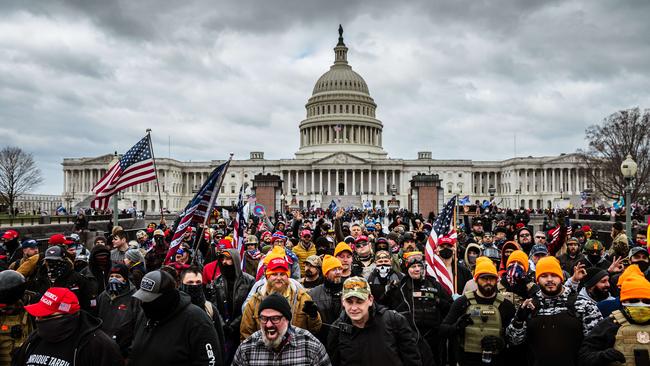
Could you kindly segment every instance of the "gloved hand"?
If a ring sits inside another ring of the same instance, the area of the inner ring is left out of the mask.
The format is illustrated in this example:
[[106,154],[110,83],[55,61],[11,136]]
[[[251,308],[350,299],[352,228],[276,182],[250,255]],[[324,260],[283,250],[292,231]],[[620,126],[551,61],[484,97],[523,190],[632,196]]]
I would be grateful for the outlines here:
[[505,343],[504,340],[498,337],[490,335],[491,336],[486,336],[482,338],[481,342],[481,346],[483,350],[489,351],[493,352],[500,351],[505,347]]
[[621,363],[625,364],[626,362],[625,356],[619,351],[613,348],[609,348],[602,352],[601,355],[603,359],[609,362],[615,362],[617,361]]
[[471,318],[470,314],[465,313],[467,314],[464,314],[460,317],[458,319],[454,324],[457,331],[461,331],[465,329],[468,326],[474,324],[473,320]]
[[529,307],[524,304],[522,304],[517,310],[515,314],[515,316],[516,320],[520,322],[524,322],[529,318],[532,313],[533,310]]
[[318,314],[318,308],[316,304],[312,301],[305,301],[304,306],[303,304],[302,312],[306,313],[310,318],[316,318]]

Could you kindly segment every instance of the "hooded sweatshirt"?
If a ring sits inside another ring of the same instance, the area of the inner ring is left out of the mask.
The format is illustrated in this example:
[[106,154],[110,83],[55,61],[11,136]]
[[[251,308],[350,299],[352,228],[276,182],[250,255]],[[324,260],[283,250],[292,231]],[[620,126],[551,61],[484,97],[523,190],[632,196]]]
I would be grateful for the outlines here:
[[469,249],[472,248],[478,250],[478,256],[480,256],[482,252],[481,248],[478,244],[474,243],[469,243],[471,244],[468,244],[465,250],[464,257],[465,264],[473,273],[476,263],[470,263],[468,256]]

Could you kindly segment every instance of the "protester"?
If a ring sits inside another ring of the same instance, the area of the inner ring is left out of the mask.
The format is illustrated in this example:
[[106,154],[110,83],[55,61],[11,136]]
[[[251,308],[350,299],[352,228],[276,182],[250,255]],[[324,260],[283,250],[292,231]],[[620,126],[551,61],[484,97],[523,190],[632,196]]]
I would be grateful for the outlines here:
[[259,263],[262,255],[258,247],[259,242],[258,238],[254,235],[248,235],[245,242],[245,247],[246,249],[243,260],[244,264],[244,272],[254,277],[256,274]]
[[321,271],[322,261],[320,257],[316,255],[311,255],[305,260],[304,265],[304,275],[299,281],[305,289],[310,289],[315,287],[323,283],[323,276],[321,275]]
[[369,276],[368,280],[375,303],[376,302],[383,305],[387,305],[388,300],[385,295],[392,289],[398,287],[401,280],[404,276],[399,270],[399,264],[392,262],[392,258],[389,252],[385,250],[380,250],[375,255],[375,269]]
[[132,283],[136,284],[136,288],[139,289],[139,285],[146,271],[144,264],[144,258],[141,253],[139,249],[129,249],[125,254],[123,262],[127,267],[129,271],[129,276]]
[[354,275],[360,275],[360,273],[356,274],[352,272],[353,253],[352,249],[348,244],[344,242],[339,242],[334,251],[334,256],[338,258],[342,265],[342,279],[344,280]]
[[92,287],[92,291],[99,294],[105,290],[112,265],[110,258],[110,251],[108,247],[98,244],[91,249],[87,267],[82,269],[80,273],[90,281]]
[[129,248],[126,232],[119,230],[112,235],[112,240],[113,248],[110,253],[110,259],[113,264],[122,264],[126,253]]
[[286,298],[278,294],[269,294],[259,305],[255,319],[259,319],[258,330],[240,344],[234,356],[233,365],[281,365],[285,366],[302,365],[327,366],[331,364],[328,356],[323,345],[308,331],[292,325],[293,312]]
[[160,229],[156,229],[153,234],[153,244],[145,254],[145,268],[149,271],[157,270],[162,266],[166,257],[169,247],[164,238],[164,232]]
[[135,328],[134,338],[129,357],[129,364],[143,366],[217,365],[222,359],[221,348],[217,334],[212,321],[205,311],[192,304],[190,296],[176,289],[174,279],[166,272],[158,270],[147,273],[144,277],[139,290],[135,292],[133,296],[142,302],[142,313],[138,318]]
[[292,248],[292,250],[298,258],[300,269],[300,276],[303,277],[305,276],[305,263],[308,258],[313,255],[316,255],[316,249],[312,241],[312,235],[311,230],[305,229],[300,232],[300,240],[298,244]]
[[359,277],[350,277],[343,283],[342,305],[345,310],[333,325],[328,335],[327,350],[333,365],[371,365],[375,366],[388,365],[422,365],[422,360],[416,342],[417,337],[405,317],[394,311],[374,303],[369,285],[365,278]]
[[43,265],[43,255],[39,254],[38,242],[32,239],[27,239],[22,242],[20,247],[23,255],[21,259],[15,261],[9,265],[9,269],[14,270],[24,276],[27,282],[33,282],[39,269],[39,267]]
[[322,268],[324,276],[323,283],[310,290],[309,294],[316,305],[322,321],[324,325],[316,335],[321,342],[326,343],[331,325],[339,316],[341,312],[342,270],[342,265],[339,259],[330,255],[325,255],[323,259]]
[[67,288],[53,287],[48,289],[37,303],[25,306],[25,310],[35,318],[36,330],[32,332],[12,360],[12,365],[78,365],[101,366],[120,366],[124,363],[117,344],[100,329],[101,321],[82,310],[76,295]]
[[584,257],[581,253],[581,248],[582,246],[579,242],[578,238],[573,237],[566,240],[566,253],[562,254],[558,258],[561,264],[561,268],[567,273],[571,273],[576,265],[580,261],[584,262]]
[[10,365],[12,356],[22,345],[34,328],[32,320],[26,313],[24,306],[29,304],[32,300],[34,293],[26,293],[27,283],[24,276],[19,272],[11,270],[5,270],[0,273],[0,321],[2,325],[0,328],[0,366]]

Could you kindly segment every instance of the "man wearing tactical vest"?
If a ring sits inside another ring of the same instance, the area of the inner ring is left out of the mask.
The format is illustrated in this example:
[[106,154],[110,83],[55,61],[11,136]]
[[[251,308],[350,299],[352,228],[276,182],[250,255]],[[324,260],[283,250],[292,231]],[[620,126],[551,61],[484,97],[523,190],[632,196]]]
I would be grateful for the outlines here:
[[458,337],[460,342],[450,342],[458,345],[456,353],[460,366],[473,365],[505,365],[509,357],[504,354],[506,349],[505,334],[505,329],[515,315],[515,306],[496,291],[498,276],[494,263],[488,257],[478,257],[474,275],[478,290],[468,292],[454,301],[441,326],[441,334],[448,337]]
[[0,366],[10,366],[13,353],[21,346],[33,329],[33,325],[32,320],[24,308],[31,300],[31,296],[25,293],[26,281],[23,275],[13,270],[0,271]]
[[[583,338],[597,323],[598,316],[602,317],[596,305],[584,299],[578,299],[575,291],[570,286],[563,286],[563,272],[557,258],[549,256],[540,259],[537,264],[535,276],[540,288],[531,298],[524,301],[518,309],[514,319],[507,328],[506,332],[509,342],[513,345],[529,344],[529,366],[573,366],[578,364],[578,350]],[[579,280],[580,276],[573,275]]]
[[650,283],[644,276],[637,265],[630,265],[622,277],[620,300],[623,306],[622,310],[616,310],[607,318],[601,321],[589,334],[584,340],[580,350],[580,358],[583,365],[592,365],[596,366],[617,365],[639,366],[650,364]]

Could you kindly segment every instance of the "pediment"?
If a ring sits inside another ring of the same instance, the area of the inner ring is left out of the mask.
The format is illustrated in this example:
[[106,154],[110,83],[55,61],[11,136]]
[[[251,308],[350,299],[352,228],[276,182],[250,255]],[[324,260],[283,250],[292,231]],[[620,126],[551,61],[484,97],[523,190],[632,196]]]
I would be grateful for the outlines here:
[[570,154],[566,154],[557,156],[550,159],[545,162],[546,163],[559,163],[576,164],[581,163],[581,161],[578,155],[579,154],[571,153]]
[[84,159],[83,164],[103,164],[107,165],[113,160],[114,156],[114,154],[107,154],[97,157]]
[[340,153],[335,153],[320,159],[313,161],[313,165],[345,165],[364,164],[368,164],[368,161],[348,153],[342,152],[338,152]]

